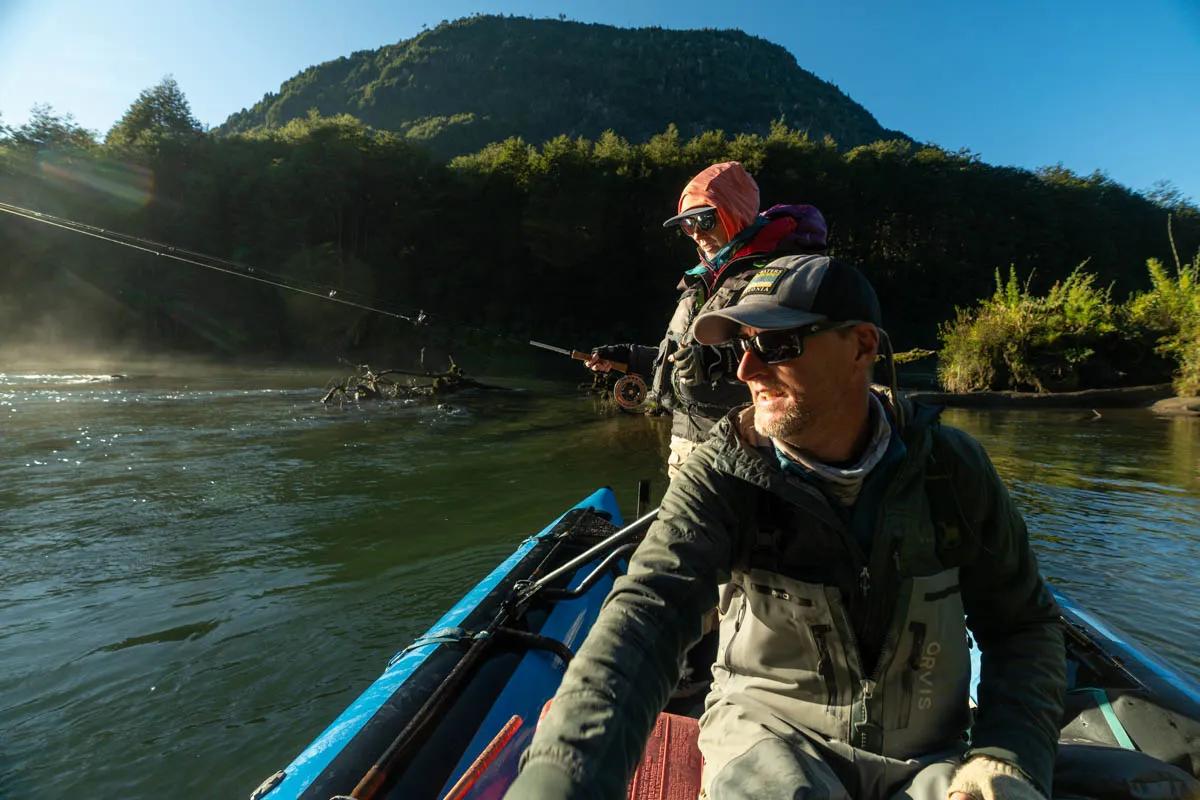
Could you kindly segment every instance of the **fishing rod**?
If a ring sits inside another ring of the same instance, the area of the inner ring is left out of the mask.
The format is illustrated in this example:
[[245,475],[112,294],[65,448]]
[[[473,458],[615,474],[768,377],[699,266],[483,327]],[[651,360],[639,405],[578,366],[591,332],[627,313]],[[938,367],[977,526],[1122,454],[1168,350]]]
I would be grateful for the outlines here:
[[[586,362],[592,358],[593,354],[575,350],[563,348],[533,340],[529,340],[529,344],[536,347],[566,355],[573,359]],[[626,363],[609,360],[610,368],[618,372],[627,373],[629,368]]]
[[[641,408],[648,395],[648,388],[645,381],[640,375],[630,372],[628,363],[606,359],[611,370],[625,374],[612,387],[614,401],[622,408],[631,411]],[[574,360],[586,362],[592,358],[594,354],[576,350],[559,347],[534,340],[529,340],[529,345],[568,356]]]
[[339,296],[342,292],[332,288],[313,289],[299,286],[291,279],[248,265],[148,239],[79,222],[0,201],[0,211],[21,218],[78,233],[144,252],[233,276],[243,278],[301,294],[402,320],[417,326],[425,325],[430,318],[422,309],[415,315],[408,315],[371,304]]

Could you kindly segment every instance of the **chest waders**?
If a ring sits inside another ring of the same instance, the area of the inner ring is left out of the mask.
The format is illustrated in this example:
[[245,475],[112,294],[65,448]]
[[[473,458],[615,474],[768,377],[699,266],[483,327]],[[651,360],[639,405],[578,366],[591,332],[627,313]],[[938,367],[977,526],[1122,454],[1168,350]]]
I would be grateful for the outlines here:
[[705,384],[687,385],[680,382],[670,359],[681,347],[696,344],[693,328],[695,320],[701,313],[724,308],[735,303],[752,276],[767,260],[759,257],[754,263],[738,271],[740,265],[733,263],[727,268],[737,272],[720,282],[710,297],[703,279],[687,288],[680,297],[663,341],[660,346],[650,387],[659,404],[673,412],[672,434],[695,442],[702,441],[716,422],[733,408],[746,402],[748,397],[747,388],[737,378],[738,359],[731,346],[726,345],[716,346],[721,362],[711,368],[712,380]]
[[962,513],[945,461],[950,452],[939,445],[936,426],[930,430],[931,447],[923,459],[903,465],[892,478],[880,508],[870,554],[863,551],[818,488],[792,477],[781,491],[764,493],[756,536],[752,537],[720,596],[721,640],[713,670],[714,686],[709,708],[726,703],[752,708],[870,752],[904,760],[961,743],[970,722],[968,694],[971,671],[958,568],[978,556],[978,540]]

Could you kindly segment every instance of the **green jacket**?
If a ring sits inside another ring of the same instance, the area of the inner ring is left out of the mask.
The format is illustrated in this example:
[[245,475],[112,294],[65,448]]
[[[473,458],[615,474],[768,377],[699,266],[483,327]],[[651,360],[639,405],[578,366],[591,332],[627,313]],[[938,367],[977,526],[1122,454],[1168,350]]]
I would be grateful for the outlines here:
[[570,668],[527,753],[509,798],[622,797],[653,724],[678,679],[682,655],[701,637],[702,616],[716,604],[723,614],[710,708],[714,702],[753,702],[784,718],[873,752],[901,758],[936,750],[958,739],[968,724],[969,628],[982,650],[982,673],[970,751],[1011,762],[1049,796],[1065,687],[1064,647],[1057,609],[1038,572],[1023,520],[982,448],[969,435],[938,424],[936,409],[907,406],[903,460],[888,473],[869,553],[864,553],[848,530],[849,522],[812,483],[782,471],[767,442],[752,431],[752,411],[735,412],[720,422],[670,485],[658,515]]

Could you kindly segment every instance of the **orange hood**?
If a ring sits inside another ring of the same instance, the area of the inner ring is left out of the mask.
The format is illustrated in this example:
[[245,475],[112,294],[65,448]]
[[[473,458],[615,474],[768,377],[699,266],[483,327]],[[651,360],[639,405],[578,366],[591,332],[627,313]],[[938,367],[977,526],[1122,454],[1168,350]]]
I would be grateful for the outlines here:
[[685,187],[680,197],[677,213],[699,206],[711,205],[716,208],[718,218],[723,225],[727,235],[731,239],[753,221],[758,212],[760,199],[758,185],[739,162],[731,161],[711,165],[695,176]]

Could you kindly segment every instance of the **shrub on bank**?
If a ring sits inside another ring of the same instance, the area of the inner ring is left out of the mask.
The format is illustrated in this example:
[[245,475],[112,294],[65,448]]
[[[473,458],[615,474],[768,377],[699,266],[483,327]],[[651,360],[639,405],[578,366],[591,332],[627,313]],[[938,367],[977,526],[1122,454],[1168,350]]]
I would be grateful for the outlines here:
[[1181,396],[1200,396],[1200,326],[1196,326],[1193,330],[1189,340],[1185,342],[1182,352],[1180,370],[1175,382],[1176,391]]
[[1091,373],[1097,370],[1097,354],[1108,349],[1109,341],[1116,332],[1115,311],[1110,288],[1097,287],[1095,276],[1084,271],[1082,263],[1065,280],[1056,282],[1044,298],[1031,294],[1028,280],[1023,286],[1011,267],[1006,281],[996,271],[996,291],[975,309],[957,309],[955,320],[942,326],[939,378],[945,388],[956,392],[1010,389],[1044,392],[1076,389],[1094,379]]
[[1007,390],[1046,392],[1125,386],[1168,381],[1174,373],[1181,392],[1200,383],[1200,255],[1195,264],[1180,269],[1173,279],[1157,260],[1148,263],[1153,289],[1134,296],[1122,306],[1112,302],[1111,287],[1096,286],[1096,277],[1079,266],[1065,279],[1054,284],[1045,296],[1037,296],[1019,282],[1014,268],[1005,281],[997,270],[995,293],[973,309],[956,309],[956,318],[940,328],[939,380],[945,389],[956,392]]
[[1200,395],[1200,251],[1190,264],[1179,264],[1173,277],[1157,259],[1150,259],[1147,264],[1152,288],[1147,292],[1135,294],[1127,304],[1128,314],[1132,323],[1153,332],[1156,338],[1157,351],[1179,365],[1175,377],[1175,387],[1179,395]]

